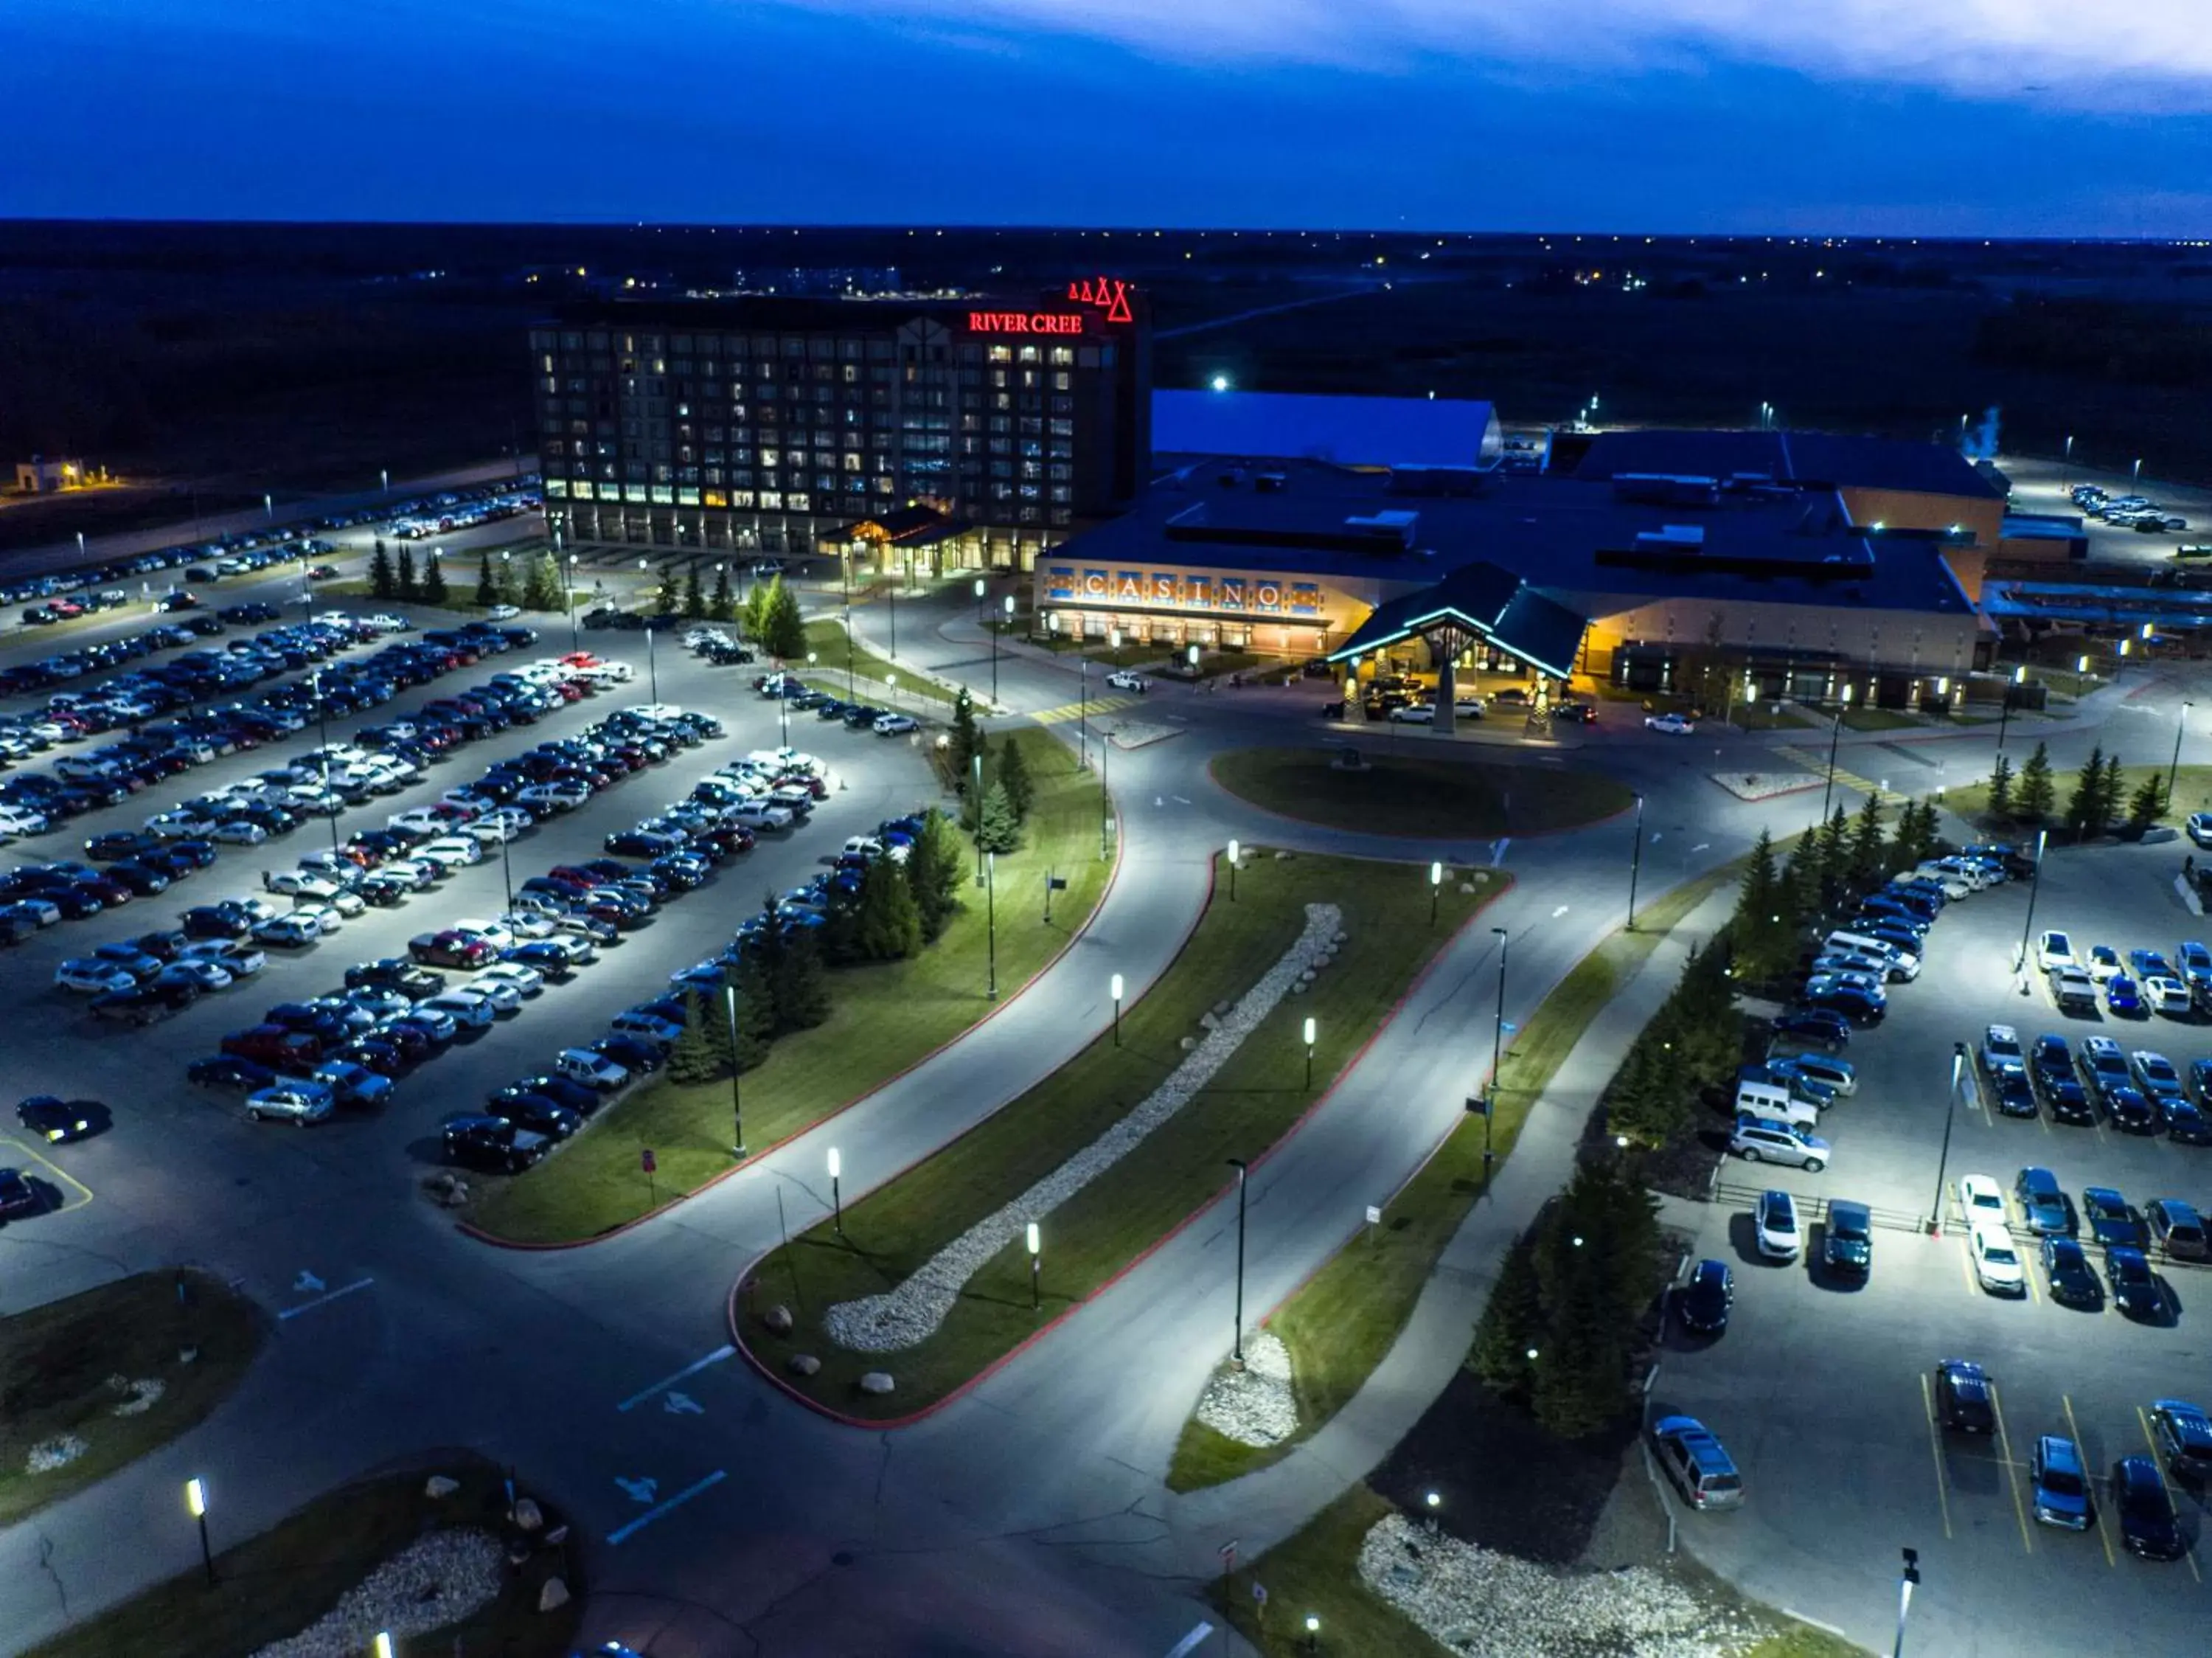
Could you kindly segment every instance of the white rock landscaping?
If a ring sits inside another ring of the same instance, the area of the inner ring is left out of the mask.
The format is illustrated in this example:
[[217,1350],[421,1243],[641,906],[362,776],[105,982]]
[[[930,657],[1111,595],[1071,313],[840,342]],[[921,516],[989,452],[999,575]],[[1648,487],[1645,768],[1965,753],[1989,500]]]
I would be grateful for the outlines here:
[[1312,904],[1306,906],[1306,925],[1293,946],[1241,1000],[1210,1027],[1202,1040],[1144,1102],[1028,1191],[973,1226],[892,1290],[830,1308],[823,1322],[830,1337],[849,1350],[873,1353],[899,1350],[919,1344],[938,1330],[970,1277],[999,1252],[1125,1156],[1197,1094],[1291,989],[1310,961],[1340,937],[1340,911],[1334,905]]
[[1237,1442],[1257,1448],[1274,1446],[1291,1437],[1299,1426],[1286,1344],[1265,1331],[1249,1337],[1243,1342],[1246,1368],[1240,1372],[1229,1364],[1218,1371],[1205,1390],[1195,1413],[1198,1421]]
[[397,1642],[435,1631],[464,1619],[495,1600],[502,1588],[506,1554],[498,1539],[480,1528],[456,1527],[429,1533],[377,1567],[367,1579],[341,1597],[337,1607],[301,1634],[262,1648],[254,1658],[354,1658],[368,1650],[376,1632],[389,1631]]
[[1638,1566],[1606,1573],[1562,1572],[1444,1535],[1432,1534],[1401,1515],[1392,1515],[1377,1522],[1363,1542],[1358,1568],[1366,1585],[1445,1647],[1482,1658],[1580,1658],[1600,1652],[1622,1658],[1729,1658],[1766,1632],[1757,1623],[1729,1609],[1712,1607],[1662,1575]]
[[77,1436],[66,1434],[36,1443],[29,1449],[26,1462],[27,1472],[35,1474],[58,1470],[82,1457],[89,1448],[87,1442]]

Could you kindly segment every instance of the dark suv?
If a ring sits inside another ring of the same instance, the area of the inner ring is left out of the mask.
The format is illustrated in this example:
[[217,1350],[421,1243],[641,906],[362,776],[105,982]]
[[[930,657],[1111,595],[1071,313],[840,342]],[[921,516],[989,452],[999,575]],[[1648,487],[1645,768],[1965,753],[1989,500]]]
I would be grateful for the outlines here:
[[480,1113],[459,1113],[447,1117],[442,1126],[443,1146],[448,1161],[495,1173],[516,1173],[534,1164],[543,1156],[548,1144],[544,1136],[520,1129],[506,1118]]

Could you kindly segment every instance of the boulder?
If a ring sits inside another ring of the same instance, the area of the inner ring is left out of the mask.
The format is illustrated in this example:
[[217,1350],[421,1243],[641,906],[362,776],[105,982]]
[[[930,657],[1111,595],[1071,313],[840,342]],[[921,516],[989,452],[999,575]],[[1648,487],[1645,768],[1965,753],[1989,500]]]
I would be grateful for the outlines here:
[[424,1495],[432,1499],[442,1499],[454,1494],[459,1488],[459,1482],[453,1478],[442,1475],[433,1475],[425,1482]]
[[1303,995],[1310,989],[1310,975],[1293,984],[1288,988],[1291,995]]
[[763,1326],[772,1332],[780,1335],[789,1333],[793,1327],[794,1320],[790,1309],[784,1305],[777,1304],[770,1308],[763,1316]]
[[1187,1035],[1180,1039],[1179,1047],[1186,1053],[1193,1051],[1198,1046],[1198,1039]]
[[1201,1027],[1210,1031],[1219,1027],[1222,1016],[1210,1010],[1200,1015],[1199,1021]]
[[1301,972],[1298,981],[1301,986],[1311,984],[1317,977],[1316,972],[1310,967]]
[[571,1598],[569,1591],[563,1579],[557,1576],[550,1577],[542,1587],[538,1596],[538,1608],[541,1612],[550,1612],[568,1604]]
[[565,1523],[545,1532],[543,1540],[549,1547],[557,1547],[565,1544],[569,1533],[569,1527]]
[[862,1392],[875,1396],[890,1395],[895,1389],[895,1381],[889,1373],[875,1371],[864,1374],[858,1385]]
[[1227,1000],[1221,1000],[1214,1003],[1211,1012],[1218,1017],[1227,1015],[1232,1009],[1233,1003]]
[[539,1505],[532,1499],[525,1496],[517,1499],[513,1512],[513,1520],[518,1528],[526,1533],[539,1530],[544,1526],[544,1516]]
[[821,1368],[821,1362],[817,1356],[804,1353],[793,1355],[787,1360],[787,1368],[791,1373],[802,1377],[811,1377],[818,1373]]

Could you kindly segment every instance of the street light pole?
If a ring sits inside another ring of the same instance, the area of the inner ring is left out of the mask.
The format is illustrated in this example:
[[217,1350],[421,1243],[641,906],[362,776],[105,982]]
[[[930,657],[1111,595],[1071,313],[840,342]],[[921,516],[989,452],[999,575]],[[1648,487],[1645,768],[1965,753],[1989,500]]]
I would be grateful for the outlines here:
[[2177,726],[2172,761],[2170,765],[2166,791],[2167,802],[2170,808],[2178,777],[2178,767],[2185,723],[2185,715],[2194,704],[2185,700],[2180,704],[2177,715]]
[[832,1187],[833,1199],[833,1228],[841,1239],[844,1236],[842,1223],[842,1194],[841,1188],[842,1162],[841,1153],[836,1147],[829,1148],[827,1155],[827,1167]]
[[1632,853],[1632,864],[1626,930],[1632,932],[1635,929],[1636,900],[1640,868],[1640,856],[1643,840],[1643,825],[1645,803],[1644,796],[1638,795],[1636,799],[1636,812]]
[[992,667],[993,670],[992,692],[993,703],[995,706],[999,700],[998,664],[1000,636],[1002,631],[1010,628],[1015,608],[1015,600],[1012,594],[1009,594],[1003,597],[1003,609],[1006,620],[1001,628],[994,628],[992,634],[993,644]]
[[988,854],[986,859],[987,878],[986,883],[987,902],[987,948],[988,976],[987,999],[995,1001],[997,995],[995,971],[995,854]]
[[1903,1563],[1899,1582],[1899,1604],[1896,1637],[1893,1649],[1893,1658],[1903,1658],[1907,1617],[1914,1589],[1920,1582],[1917,1551],[1910,1547],[1902,1549]]
[[975,816],[976,869],[975,882],[980,887],[985,881],[982,822],[983,792],[982,788],[982,753],[980,750],[971,757],[971,783]]
[[1510,935],[1504,927],[1494,927],[1490,930],[1498,942],[1498,957],[1496,1007],[1493,1031],[1493,1061],[1485,1116],[1484,1162],[1486,1173],[1493,1161],[1492,1127],[1498,1101],[1502,1055],[1503,1016],[1505,1002],[1507,962]]
[[1229,875],[1229,899],[1233,904],[1236,900],[1237,875],[1239,863],[1240,844],[1237,838],[1231,838],[1227,844],[1226,860]]
[[1303,1035],[1305,1050],[1305,1088],[1310,1092],[1313,1084],[1313,1068],[1314,1052],[1316,1039],[1316,1020],[1310,1015],[1304,1020]]
[[1431,889],[1431,899],[1430,917],[1430,924],[1433,930],[1437,919],[1441,884],[1443,877],[1443,864],[1441,861],[1432,861],[1430,867],[1429,878]]
[[503,879],[506,891],[507,910],[512,913],[514,901],[514,885],[512,876],[510,845],[513,830],[512,824],[502,821],[500,826],[501,832],[501,846]]
[[1944,1130],[1939,1150],[1939,1161],[1929,1226],[1930,1236],[1942,1236],[1944,1210],[1945,1178],[1956,1101],[1964,1082],[1968,1061],[1966,1043],[1956,1040],[1953,1057],[1951,1083],[1947,1097]]
[[648,662],[650,700],[656,704],[659,702],[657,682],[657,656],[655,644],[655,630],[649,625],[645,630],[648,649]]
[[1237,1221],[1237,1237],[1232,1362],[1240,1371],[1244,1364],[1242,1341],[1246,1233],[1246,1186],[1249,1169],[1245,1159],[1232,1158],[1228,1160],[1229,1165],[1236,1169],[1238,1203]]
[[1124,995],[1124,980],[1121,973],[1115,972],[1110,978],[1110,995],[1113,1005],[1113,1045],[1117,1048],[1121,1046],[1121,1021],[1122,1003]]
[[[2047,843],[2048,832],[2047,829],[2039,831],[2037,848],[2021,944],[2014,965],[2015,972],[2023,970],[2027,960],[2036,901],[2039,889],[2040,871]],[[2023,981],[2022,992],[2026,994],[2027,987]]]
[[1038,1222],[1030,1222],[1025,1228],[1025,1242],[1030,1257],[1032,1289],[1032,1313],[1041,1311],[1041,1236]]
[[1827,765],[1820,822],[1825,825],[1829,819],[1837,763],[1843,707],[1839,704],[1832,720],[1831,749]]
[[196,1476],[185,1483],[185,1495],[188,1511],[197,1522],[207,1583],[211,1588],[217,1584],[217,1575],[213,1563],[207,1518],[206,1494],[204,1481]]
[[1108,782],[1108,758],[1111,740],[1102,735],[1100,773],[1101,838],[1101,860],[1104,861],[1110,856],[1109,827],[1109,811]]
[[1079,657],[1080,698],[1079,707],[1079,770],[1087,766],[1087,697],[1088,655]]
[[738,1029],[737,1015],[737,991],[734,984],[725,984],[725,999],[732,1066],[733,1155],[741,1161],[747,1156],[742,1125],[741,1073],[738,1047]]

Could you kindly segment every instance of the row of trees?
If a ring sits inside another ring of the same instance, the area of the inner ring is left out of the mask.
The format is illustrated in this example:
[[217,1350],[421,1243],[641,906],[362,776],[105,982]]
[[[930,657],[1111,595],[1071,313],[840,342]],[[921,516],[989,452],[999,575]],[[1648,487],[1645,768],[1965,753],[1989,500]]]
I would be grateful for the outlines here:
[[[2076,773],[2059,822],[2077,842],[2104,835],[2119,825],[2131,836],[2139,837],[2168,810],[2170,800],[2166,779],[2153,770],[2130,793],[2125,788],[2122,762],[2118,755],[2107,755],[2098,744]],[[2057,789],[2045,746],[2040,742],[2015,775],[2005,755],[1998,755],[1988,785],[1987,813],[1995,820],[2041,826],[2051,820]]]
[[519,578],[513,558],[504,555],[495,560],[488,550],[480,554],[480,566],[475,596],[476,603],[485,607],[505,603],[526,611],[550,613],[567,609],[568,600],[556,563],[550,551],[543,551],[526,562]]
[[1805,930],[1844,902],[1937,855],[1941,848],[1936,811],[1932,801],[1907,801],[1892,826],[1887,826],[1880,800],[1869,795],[1855,815],[1838,806],[1820,830],[1799,838],[1785,862],[1778,864],[1771,837],[1763,830],[1749,856],[1740,890],[1739,905],[1729,927],[1735,977],[1747,984],[1768,984],[1796,966]]
[[1018,850],[1034,800],[1035,786],[1021,747],[1009,736],[994,747],[975,721],[972,699],[964,687],[954,702],[944,760],[963,802],[962,825],[982,851],[999,855]]
[[1656,1202],[1620,1164],[1607,1161],[1581,1165],[1565,1191],[1508,1255],[1476,1331],[1468,1362],[1490,1387],[1527,1403],[1540,1423],[1562,1438],[1576,1438],[1601,1430],[1620,1419],[1632,1403],[1628,1384],[1637,1323],[1663,1273]]
[[383,539],[380,537],[374,543],[369,572],[371,594],[379,600],[416,601],[441,607],[448,601],[449,589],[436,552],[428,554],[423,569],[418,576],[411,546],[401,544],[395,561]]
[[[906,959],[937,940],[959,910],[965,857],[957,831],[945,814],[932,808],[905,863],[881,857],[867,867],[857,892],[830,905],[823,926],[783,930],[776,920],[775,895],[766,899],[759,941],[741,952],[709,1003],[695,990],[686,992],[684,1034],[672,1050],[667,1065],[672,1081],[703,1083],[759,1065],[776,1038],[823,1023],[833,1007],[830,967],[857,963]],[[735,994],[736,1026],[734,1050],[726,996]]]

